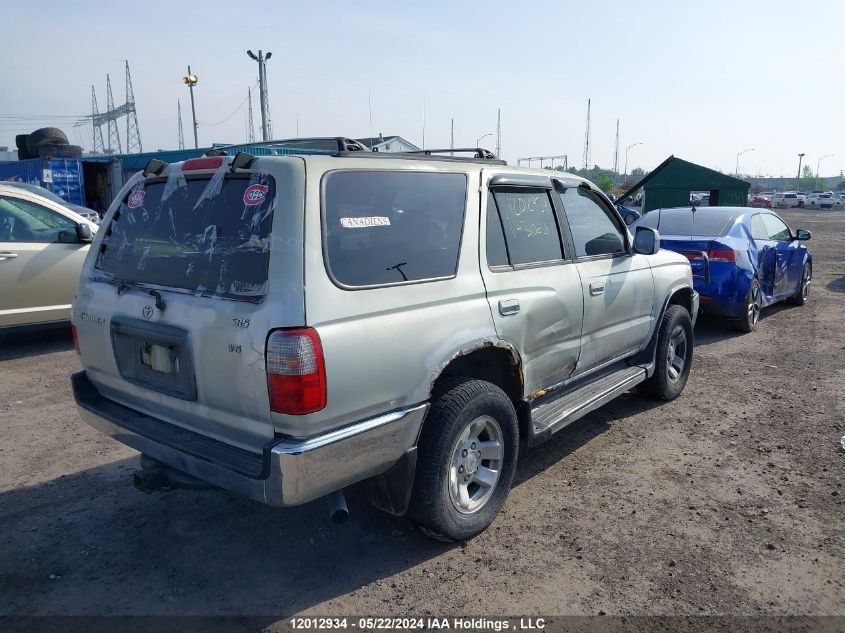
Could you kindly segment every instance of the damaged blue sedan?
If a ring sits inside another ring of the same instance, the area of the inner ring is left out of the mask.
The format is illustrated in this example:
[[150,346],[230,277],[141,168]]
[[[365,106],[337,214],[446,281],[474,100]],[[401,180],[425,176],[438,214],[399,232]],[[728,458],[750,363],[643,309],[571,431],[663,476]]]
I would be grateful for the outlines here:
[[808,300],[812,276],[812,255],[803,243],[811,238],[810,231],[802,229],[793,232],[778,215],[768,210],[739,207],[680,207],[649,211],[631,226],[632,232],[639,226],[658,229],[662,247],[685,255],[691,264],[695,290],[699,292],[702,312],[728,318],[739,331],[750,332],[757,326],[762,308],[783,300],[801,306]]

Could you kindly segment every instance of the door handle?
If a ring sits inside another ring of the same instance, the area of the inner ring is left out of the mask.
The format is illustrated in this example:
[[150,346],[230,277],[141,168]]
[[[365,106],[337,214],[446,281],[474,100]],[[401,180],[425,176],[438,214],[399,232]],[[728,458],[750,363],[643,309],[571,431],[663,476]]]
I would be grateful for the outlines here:
[[0,261],[2,261],[8,259],[14,259],[18,257],[18,253],[8,252],[0,252]]
[[597,296],[603,294],[605,288],[603,282],[599,281],[592,281],[589,287],[591,296]]
[[499,311],[502,316],[514,315],[518,313],[520,309],[520,305],[517,299],[508,299],[506,300],[500,300],[498,304]]

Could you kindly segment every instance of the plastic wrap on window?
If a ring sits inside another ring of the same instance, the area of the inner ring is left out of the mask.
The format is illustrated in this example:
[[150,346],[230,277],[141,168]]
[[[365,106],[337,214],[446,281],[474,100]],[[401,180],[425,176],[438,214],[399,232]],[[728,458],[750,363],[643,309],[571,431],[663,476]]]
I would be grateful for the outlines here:
[[168,176],[161,198],[161,202],[163,202],[170,198],[173,193],[178,189],[187,185],[185,177],[181,170],[173,170]]
[[228,170],[228,165],[224,162],[213,174],[202,193],[199,197],[193,208],[195,210],[200,207],[205,200],[211,198],[215,197],[220,194],[226,174]]

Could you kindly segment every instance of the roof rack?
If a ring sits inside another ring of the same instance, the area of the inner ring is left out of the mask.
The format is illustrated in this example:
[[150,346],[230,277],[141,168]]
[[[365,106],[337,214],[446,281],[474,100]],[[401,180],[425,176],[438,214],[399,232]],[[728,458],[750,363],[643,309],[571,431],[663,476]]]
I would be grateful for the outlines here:
[[346,137],[305,137],[296,138],[272,140],[241,144],[234,144],[212,148],[205,153],[206,157],[224,154],[233,147],[243,148],[254,147],[287,147],[304,149],[325,150],[341,152],[370,152],[369,148],[354,139]]
[[423,154],[427,155],[438,154],[444,154],[448,153],[451,157],[455,153],[472,153],[474,159],[494,160],[498,160],[495,154],[492,152],[483,148],[478,147],[476,148],[460,148],[438,149],[427,149],[404,152],[410,154]]

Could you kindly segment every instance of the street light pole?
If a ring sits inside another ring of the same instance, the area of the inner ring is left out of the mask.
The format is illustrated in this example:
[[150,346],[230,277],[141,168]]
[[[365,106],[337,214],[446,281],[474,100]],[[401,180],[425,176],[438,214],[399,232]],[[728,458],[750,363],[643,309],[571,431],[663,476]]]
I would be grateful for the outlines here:
[[266,69],[265,65],[272,55],[268,50],[266,57],[260,49],[257,56],[249,49],[247,53],[249,57],[258,63],[259,69],[259,80],[260,102],[261,118],[262,140],[269,141],[268,114],[267,110],[268,106],[266,101]]
[[635,146],[643,144],[643,142],[636,142],[626,147],[625,154],[625,166],[623,178],[623,182],[626,179],[627,175],[628,153],[631,148]]
[[475,148],[479,148],[480,146],[480,141],[485,138],[489,136],[492,136],[492,133],[486,133],[477,139],[475,146]]
[[755,148],[748,148],[737,153],[736,158],[736,166],[735,173],[738,177],[739,175],[739,157],[745,153],[752,151],[755,151]]
[[827,154],[820,157],[817,162],[816,179],[820,179],[820,164],[823,159],[834,156],[836,154]]
[[194,96],[193,89],[198,82],[198,78],[192,74],[190,66],[187,67],[188,75],[182,78],[183,82],[189,87],[193,122],[193,126],[195,145],[195,149],[198,149],[198,125],[196,117]]
[[796,191],[800,191],[801,166],[803,157],[805,156],[805,153],[799,153],[798,156],[799,157],[798,172],[796,186]]

